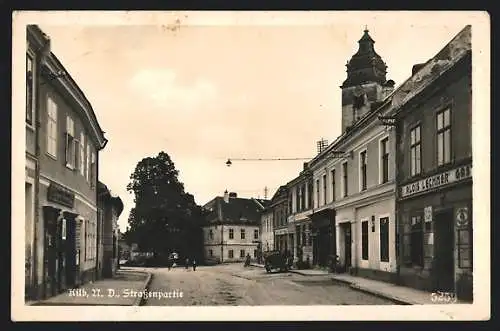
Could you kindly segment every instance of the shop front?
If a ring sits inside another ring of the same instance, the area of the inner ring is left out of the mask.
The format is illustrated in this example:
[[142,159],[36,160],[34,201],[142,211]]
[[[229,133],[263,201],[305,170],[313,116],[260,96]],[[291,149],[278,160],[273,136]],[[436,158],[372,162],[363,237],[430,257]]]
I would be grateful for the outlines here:
[[472,163],[466,163],[413,182],[402,184],[399,188],[398,211],[400,223],[399,229],[400,243],[400,266],[399,275],[400,281],[403,285],[433,292],[443,292],[456,295],[458,299],[472,301],[472,252],[473,248],[472,237]]
[[288,250],[289,246],[288,245],[288,228],[286,227],[282,227],[275,230],[275,245],[276,245],[275,249],[279,251],[284,251]]
[[77,283],[79,258],[77,250],[77,220],[78,214],[72,212],[75,198],[74,194],[68,190],[52,182],[47,189],[47,204],[42,205],[44,230],[43,240],[44,244],[43,264],[44,266],[44,297],[48,297],[53,296],[75,286]]

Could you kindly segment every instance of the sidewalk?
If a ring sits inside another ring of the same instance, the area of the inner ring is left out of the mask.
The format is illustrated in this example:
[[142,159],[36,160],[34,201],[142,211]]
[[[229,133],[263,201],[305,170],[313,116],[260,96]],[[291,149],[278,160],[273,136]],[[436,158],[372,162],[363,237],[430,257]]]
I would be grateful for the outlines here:
[[[298,270],[291,269],[290,272],[307,276],[330,276],[334,282],[335,281],[349,285],[351,288],[387,299],[403,305],[440,304],[431,301],[431,293],[407,287],[395,285],[391,283],[353,276],[346,274],[338,274],[330,273],[325,270],[316,269]],[[264,267],[264,265],[253,263],[250,265],[257,267]],[[459,305],[462,302],[458,302]]]
[[56,306],[61,305],[65,306],[72,305],[89,305],[94,306],[98,305],[115,306],[139,306],[143,299],[136,294],[145,290],[150,283],[152,275],[149,273],[131,270],[126,268],[118,269],[116,276],[109,279],[104,279],[91,283],[87,283],[82,285],[76,289],[65,292],[45,300],[30,304],[33,306],[44,305],[52,305]]

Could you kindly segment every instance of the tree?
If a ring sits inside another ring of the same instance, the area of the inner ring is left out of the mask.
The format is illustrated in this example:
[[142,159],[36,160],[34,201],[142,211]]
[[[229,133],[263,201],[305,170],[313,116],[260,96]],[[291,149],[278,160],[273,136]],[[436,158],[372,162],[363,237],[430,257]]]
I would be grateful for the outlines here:
[[164,256],[173,251],[177,251],[180,255],[201,260],[203,243],[201,235],[202,208],[196,204],[193,195],[184,191],[184,186],[178,179],[178,173],[173,162],[167,153],[162,151],[157,156],[144,158],[139,162],[130,177],[130,182],[127,187],[128,191],[134,194],[135,207],[131,210],[128,221],[130,227],[125,237],[128,243],[137,243],[141,251],[151,251]]

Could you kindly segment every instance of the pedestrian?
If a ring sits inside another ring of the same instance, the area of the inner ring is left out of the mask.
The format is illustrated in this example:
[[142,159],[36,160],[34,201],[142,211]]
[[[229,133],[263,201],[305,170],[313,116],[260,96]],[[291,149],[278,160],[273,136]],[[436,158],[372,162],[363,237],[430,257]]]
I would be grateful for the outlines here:
[[186,258],[185,261],[185,269],[188,270],[189,266],[189,258]]
[[193,262],[192,263],[193,267],[193,271],[197,270],[196,269],[196,261],[193,257]]

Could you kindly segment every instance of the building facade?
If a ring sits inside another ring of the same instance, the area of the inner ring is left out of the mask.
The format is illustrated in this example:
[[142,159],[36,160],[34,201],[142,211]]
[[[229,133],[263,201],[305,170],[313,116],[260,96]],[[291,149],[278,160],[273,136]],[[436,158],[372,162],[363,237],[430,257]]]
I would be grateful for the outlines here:
[[[55,55],[46,48],[38,64],[36,75],[36,92],[33,100],[36,131],[34,142],[37,157],[35,167],[38,188],[35,193],[35,206],[38,216],[35,229],[35,240],[33,248],[36,252],[36,276],[35,291],[38,298],[49,297],[89,280],[96,278],[96,272],[99,268],[98,259],[98,239],[99,235],[97,205],[98,152],[104,148],[107,141],[89,102]],[[49,40],[37,26],[28,26],[28,44],[32,39]],[[30,159],[28,166],[32,167],[33,163]]]
[[390,110],[386,105],[388,97],[394,90],[394,81],[386,79],[386,64],[375,51],[374,42],[366,29],[362,37],[358,42],[360,47],[347,64],[347,78],[342,85],[342,135],[308,163],[313,175],[313,211],[312,216],[318,232],[316,249],[320,258],[316,259],[318,264],[328,264],[329,256],[338,255],[341,267],[353,274],[380,279],[392,279],[397,269],[396,262],[395,187],[394,178],[395,167],[394,130],[381,124],[377,117],[387,115]]
[[404,285],[426,290],[456,293],[459,299],[472,300],[472,128],[471,29],[468,25],[433,58],[425,64],[418,66],[414,81],[413,91],[400,102],[397,115],[398,195],[397,209],[399,224],[399,239],[400,281]]
[[98,199],[99,215],[102,226],[101,246],[102,256],[102,267],[100,271],[100,275],[105,278],[109,278],[114,276],[119,266],[119,240],[120,236],[118,222],[119,217],[123,210],[124,206],[122,201],[119,197],[112,194],[105,184],[99,182],[99,201]]
[[289,195],[289,208],[290,212],[288,217],[289,239],[289,247],[293,254],[295,261],[308,261],[312,263],[314,259],[313,252],[311,212],[312,214],[312,174],[308,169],[307,163],[304,163],[303,171],[294,179],[287,184]]
[[274,232],[273,221],[274,223],[273,216],[273,208],[267,207],[261,212],[261,227],[260,225],[261,243],[262,251],[265,252],[270,251],[274,249]]
[[261,214],[268,202],[267,200],[257,199],[238,198],[236,193],[226,191],[223,197],[217,197],[207,203],[203,207],[207,212],[206,221],[203,227],[204,247],[204,258],[210,260],[218,260],[219,263],[243,261],[248,253],[252,259],[257,259],[261,241],[260,232]]
[[288,248],[289,234],[290,230],[288,226],[287,217],[290,210],[289,205],[289,201],[288,190],[286,186],[280,186],[271,199],[269,208],[272,210],[273,216],[274,242],[274,250],[284,251],[290,249]]
[[40,215],[39,214],[39,202],[37,198],[40,185],[39,182],[39,162],[40,150],[37,143],[40,132],[39,127],[40,123],[39,118],[39,79],[41,67],[43,59],[50,47],[50,40],[44,33],[35,26],[27,26],[26,73],[26,154],[25,177],[25,299],[29,300],[37,297],[38,290],[41,279],[39,273],[40,267],[39,260],[39,253],[37,250],[37,242],[36,237]]

